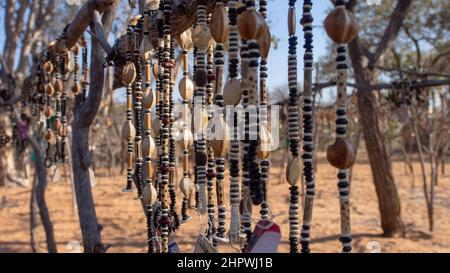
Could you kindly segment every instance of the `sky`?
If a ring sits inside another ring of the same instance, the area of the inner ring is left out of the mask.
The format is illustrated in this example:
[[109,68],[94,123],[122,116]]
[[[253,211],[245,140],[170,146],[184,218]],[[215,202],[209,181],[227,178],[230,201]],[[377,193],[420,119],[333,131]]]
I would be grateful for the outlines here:
[[[268,64],[269,73],[268,82],[269,93],[274,89],[278,87],[283,87],[287,86],[287,57],[288,41],[287,22],[288,0],[270,0],[268,3],[268,17],[270,24],[272,36],[276,37],[279,40],[277,49],[272,48],[269,55]],[[312,10],[314,21],[314,57],[315,61],[326,54],[326,46],[329,42],[328,38],[323,28],[323,21],[332,5],[329,0],[319,0],[314,2]],[[297,36],[299,37],[298,52],[298,77],[300,87],[303,80],[303,62],[302,58],[303,54],[303,36],[302,27],[299,22],[302,11],[302,1],[297,1],[296,5],[297,17]],[[3,45],[5,37],[3,26],[0,31],[0,45]],[[117,94],[119,98],[124,96],[120,90]],[[1,11],[0,20],[3,20],[4,11]]]
[[[278,48],[270,51],[268,62],[269,75],[268,80],[268,84],[269,90],[287,85],[287,54],[288,44],[287,15],[288,7],[287,0],[273,0],[268,2],[268,18],[271,23],[271,34],[279,39]],[[314,60],[317,61],[322,56],[326,55],[326,46],[329,42],[327,34],[322,26],[328,10],[332,7],[331,1],[325,0],[313,1],[312,14],[314,18],[313,27]],[[297,55],[298,59],[298,73],[299,83],[303,82],[303,34],[302,27],[299,23],[302,11],[302,1],[297,1],[296,7],[297,17],[297,35],[299,39],[298,51]]]

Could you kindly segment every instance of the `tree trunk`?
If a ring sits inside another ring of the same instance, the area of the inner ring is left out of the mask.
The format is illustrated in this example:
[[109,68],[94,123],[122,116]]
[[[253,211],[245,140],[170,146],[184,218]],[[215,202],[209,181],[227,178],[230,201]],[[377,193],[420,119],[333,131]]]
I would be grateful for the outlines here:
[[54,238],[53,225],[51,221],[45,198],[45,192],[47,184],[47,170],[44,164],[44,158],[43,153],[38,141],[31,136],[30,135],[29,141],[33,148],[35,155],[35,163],[37,178],[37,183],[35,191],[36,196],[36,200],[39,210],[41,221],[44,227],[45,232],[48,251],[50,253],[56,253],[57,251],[56,243]]
[[[390,237],[404,234],[404,224],[401,217],[401,206],[398,193],[392,172],[392,165],[383,140],[383,135],[380,129],[379,122],[377,101],[374,93],[367,90],[358,90],[357,95],[358,109],[363,133],[377,195],[382,227],[384,236]],[[360,86],[365,86],[373,84],[371,81],[374,77],[376,71],[363,68],[362,63],[362,57],[357,39],[349,44],[349,51],[352,62],[356,83]]]
[[31,249],[33,253],[37,253],[38,251],[38,225],[36,220],[38,207],[37,207],[35,190],[36,188],[37,179],[36,174],[33,180],[30,197],[30,201],[29,205],[30,211],[30,222],[29,220],[30,228],[30,243]]
[[[102,98],[104,85],[104,71],[103,62],[105,57],[105,53],[95,39],[91,39],[91,48],[90,83],[88,96],[84,98],[84,94],[78,94],[75,101],[74,116],[72,131],[72,163],[77,204],[84,249],[85,253],[100,252],[105,252],[107,248],[102,244],[101,237],[101,227],[97,221],[95,206],[91,188],[91,184],[89,172],[90,161],[89,152],[89,135],[90,127],[99,109]],[[95,24],[103,24],[104,32],[106,37],[108,36],[116,10],[118,2],[115,2],[106,9],[100,22],[98,11],[94,11],[93,20],[90,26],[92,31],[95,33]]]

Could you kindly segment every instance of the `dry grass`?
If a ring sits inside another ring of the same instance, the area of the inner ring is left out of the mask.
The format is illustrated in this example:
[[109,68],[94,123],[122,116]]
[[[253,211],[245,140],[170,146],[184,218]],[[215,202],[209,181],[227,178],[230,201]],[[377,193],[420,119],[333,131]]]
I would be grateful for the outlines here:
[[[382,252],[450,252],[450,176],[441,176],[440,183],[436,190],[435,217],[435,229],[432,234],[428,232],[428,225],[421,181],[419,175],[419,164],[415,162],[416,179],[415,188],[411,188],[412,180],[411,175],[405,175],[404,164],[398,161],[393,164],[395,177],[402,203],[402,213],[407,229],[406,238],[382,238],[381,232],[377,200],[368,161],[359,159],[355,166],[351,192],[351,214],[354,239],[353,244],[355,252],[368,252],[372,241],[378,242]],[[123,193],[119,190],[124,185],[125,177],[118,174],[113,178],[108,177],[105,172],[97,172],[97,185],[93,189],[99,221],[104,228],[102,234],[104,243],[112,245],[108,252],[146,252],[146,224],[140,205],[133,195]],[[312,237],[312,252],[339,252],[340,244],[337,239],[339,232],[339,218],[336,179],[336,170],[329,166],[320,154],[316,186],[316,195],[313,218]],[[0,188],[0,252],[31,252],[29,230],[29,202],[30,190],[25,188]],[[54,224],[55,235],[60,253],[71,251],[68,241],[82,241],[78,222],[72,208],[71,185],[65,182],[54,182],[49,185],[46,195],[51,218]],[[288,184],[279,179],[284,177],[281,165],[284,155],[278,154],[272,158],[271,178],[268,197],[274,214],[282,214],[274,219],[282,228],[282,242],[279,248],[279,252],[287,252],[288,221],[286,212],[288,207]],[[181,252],[192,252],[196,235],[204,229],[194,211],[189,210],[194,220],[183,225],[176,235]],[[46,250],[43,230],[40,226],[39,233],[40,240],[39,245],[41,252]],[[220,251],[235,251],[230,246],[221,246]],[[258,210],[254,209],[255,217]]]

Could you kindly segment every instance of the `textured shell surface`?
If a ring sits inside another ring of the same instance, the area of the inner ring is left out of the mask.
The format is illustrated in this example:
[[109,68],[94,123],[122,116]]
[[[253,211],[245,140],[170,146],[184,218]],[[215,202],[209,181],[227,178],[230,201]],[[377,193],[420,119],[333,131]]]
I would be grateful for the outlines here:
[[266,23],[264,17],[255,10],[247,10],[238,16],[237,24],[239,33],[242,38],[246,40],[259,39],[261,35],[263,35],[264,30]]
[[122,136],[124,140],[128,141],[129,139],[133,140],[135,138],[136,132],[135,128],[131,121],[126,121],[123,126],[122,129]]
[[196,47],[201,50],[202,50],[206,51],[208,47],[212,45],[213,43],[213,39],[209,28],[200,25],[196,25],[192,30],[192,37],[195,48]]
[[154,140],[152,136],[150,135],[146,135],[143,139],[142,147],[144,156],[145,155],[148,155],[152,157],[155,155],[156,149],[156,145]]
[[194,46],[192,38],[192,31],[190,28],[188,29],[182,33],[180,35],[177,39],[178,44],[182,50],[186,50],[188,51],[192,50]]
[[302,166],[301,161],[299,157],[292,157],[289,161],[287,166],[286,175],[286,179],[289,184],[293,186],[297,184],[300,178],[302,171]]
[[212,36],[217,43],[224,43],[226,42],[228,38],[229,28],[229,22],[228,13],[226,9],[223,4],[218,4],[220,5],[217,5],[211,17],[210,29],[211,33]]
[[152,89],[150,88],[146,88],[144,95],[144,97],[142,101],[142,104],[145,109],[149,109],[153,107],[155,103],[154,97],[154,93]]
[[325,29],[328,35],[335,43],[339,44],[343,44],[350,43],[356,36],[359,30],[359,26],[356,18],[353,13],[349,11],[343,7],[334,9],[327,17],[324,22]]
[[242,95],[241,82],[240,80],[236,79],[229,79],[226,83],[224,87],[223,93],[223,97],[224,105],[231,105],[235,106],[238,105],[241,100]]
[[180,180],[179,187],[180,189],[183,194],[187,197],[188,197],[193,193],[195,186],[191,179],[188,177],[184,177]]
[[191,80],[189,76],[185,76],[180,80],[179,85],[179,90],[180,94],[184,101],[185,100],[190,100],[193,94],[194,90],[194,84],[192,80]]
[[181,147],[185,150],[189,149],[193,142],[193,135],[190,129],[189,128],[185,128],[182,130],[180,142]]
[[152,59],[153,55],[153,47],[151,43],[148,38],[149,37],[144,37],[141,44],[140,49],[140,54],[141,56],[144,60],[148,60]]
[[146,205],[152,205],[156,202],[157,198],[157,192],[155,188],[152,183],[147,183],[144,188],[142,192],[142,197]]
[[267,24],[264,25],[264,30],[262,34],[258,39],[257,41],[259,45],[259,49],[261,56],[265,59],[267,59],[269,55],[271,45],[272,41],[272,38],[270,30]]
[[136,69],[134,63],[130,62],[131,63],[126,64],[123,70],[122,77],[123,84],[128,85],[133,83],[136,77]]

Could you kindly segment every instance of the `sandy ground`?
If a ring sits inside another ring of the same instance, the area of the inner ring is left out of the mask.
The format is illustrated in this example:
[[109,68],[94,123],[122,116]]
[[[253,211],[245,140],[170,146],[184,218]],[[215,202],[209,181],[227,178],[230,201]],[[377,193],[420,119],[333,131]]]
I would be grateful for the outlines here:
[[[429,232],[419,164],[415,163],[415,187],[412,189],[412,175],[406,175],[403,162],[394,162],[394,173],[402,204],[402,215],[408,230],[404,238],[382,238],[377,201],[369,165],[364,156],[360,156],[355,166],[351,192],[351,211],[354,252],[372,252],[374,248],[384,252],[450,252],[450,175],[442,176],[436,189],[435,210],[435,228],[433,232]],[[133,195],[120,192],[126,178],[118,173],[113,177],[106,176],[106,172],[97,172],[96,185],[93,190],[99,222],[103,227],[102,237],[105,244],[111,245],[109,252],[146,252],[146,226],[141,207]],[[319,158],[312,232],[313,241],[311,247],[313,252],[340,252],[340,244],[337,239],[339,234],[339,216],[336,180],[336,170],[329,166],[321,154]],[[0,188],[0,252],[30,252],[29,213],[29,204],[30,190],[26,188]],[[81,251],[78,246],[81,236],[77,217],[74,213],[70,183],[62,181],[50,183],[46,195],[51,218],[53,222],[59,252]],[[279,252],[288,252],[288,218],[286,213],[288,206],[288,185],[284,180],[284,170],[281,166],[284,155],[278,154],[273,156],[268,197],[274,214],[281,214],[273,220],[282,227],[282,241],[279,247]],[[200,222],[194,211],[190,210],[193,220],[183,225],[176,235],[176,239],[182,252],[193,252],[196,235],[204,230],[205,224]],[[45,252],[46,248],[43,228],[39,227],[39,250]],[[236,251],[236,246],[221,246],[219,252]]]

